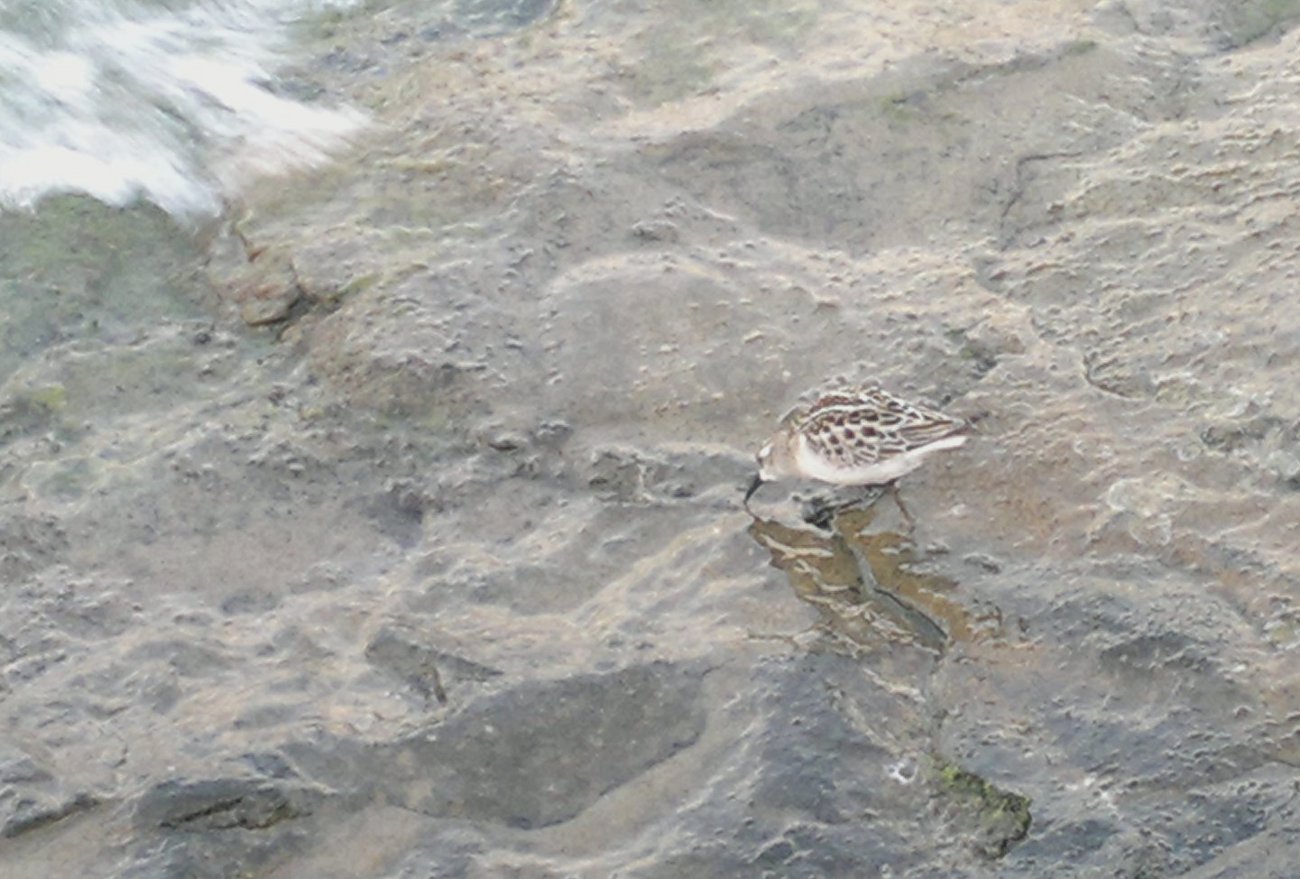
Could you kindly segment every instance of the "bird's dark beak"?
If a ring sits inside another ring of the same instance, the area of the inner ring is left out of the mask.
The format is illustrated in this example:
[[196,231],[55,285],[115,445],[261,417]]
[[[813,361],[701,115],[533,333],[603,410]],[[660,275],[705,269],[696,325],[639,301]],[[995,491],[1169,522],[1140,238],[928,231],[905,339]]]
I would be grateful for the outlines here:
[[763,482],[760,474],[755,474],[748,488],[743,501],[743,505],[747,510],[750,499],[756,492]]

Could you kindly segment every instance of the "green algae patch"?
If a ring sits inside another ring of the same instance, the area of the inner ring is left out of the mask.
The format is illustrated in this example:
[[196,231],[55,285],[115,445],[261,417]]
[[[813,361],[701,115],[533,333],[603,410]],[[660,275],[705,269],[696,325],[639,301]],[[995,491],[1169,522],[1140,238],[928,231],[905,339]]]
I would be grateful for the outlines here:
[[67,393],[65,388],[58,384],[51,384],[34,389],[26,395],[27,401],[34,405],[47,411],[56,411],[65,407],[67,403]]
[[1078,39],[1067,41],[1061,49],[1061,57],[1075,57],[1091,53],[1095,51],[1099,48],[1099,43],[1091,39]]
[[344,299],[362,292],[376,285],[381,279],[380,273],[368,273],[354,278],[344,284],[325,299],[331,303],[337,303]]
[[974,848],[984,857],[995,860],[1004,856],[1027,835],[1032,821],[1030,798],[1000,788],[978,775],[938,756],[934,758],[936,796],[950,808],[944,810],[947,817],[955,817],[968,828]]
[[67,391],[61,384],[52,384],[31,388],[20,389],[6,397],[0,397],[0,445],[25,435],[53,429],[58,421],[57,416],[67,405]]
[[32,363],[51,346],[90,340],[114,345],[143,329],[182,320],[205,320],[209,288],[196,272],[201,256],[199,231],[182,225],[149,205],[114,209],[87,197],[64,195],[45,198],[33,211],[0,213],[0,382]]

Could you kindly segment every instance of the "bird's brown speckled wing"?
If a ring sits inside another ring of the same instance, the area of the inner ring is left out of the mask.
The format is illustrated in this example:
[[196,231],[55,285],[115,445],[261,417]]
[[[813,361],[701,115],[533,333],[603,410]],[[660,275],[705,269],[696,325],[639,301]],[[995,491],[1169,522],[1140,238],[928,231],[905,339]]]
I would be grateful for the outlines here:
[[862,390],[862,401],[888,414],[888,419],[897,434],[898,438],[906,448],[917,448],[961,432],[967,428],[966,422],[948,415],[928,406],[899,399],[878,388],[867,388]]
[[798,427],[814,451],[827,460],[842,466],[869,465],[882,459],[924,446],[960,432],[966,427],[965,423],[928,407],[904,401],[874,386],[825,393],[804,413]]
[[[881,413],[863,407],[860,401],[847,397],[827,396],[816,403],[799,428],[812,450],[825,459],[843,467],[868,465],[891,453],[890,423],[882,423]],[[893,421],[885,416],[883,422]]]

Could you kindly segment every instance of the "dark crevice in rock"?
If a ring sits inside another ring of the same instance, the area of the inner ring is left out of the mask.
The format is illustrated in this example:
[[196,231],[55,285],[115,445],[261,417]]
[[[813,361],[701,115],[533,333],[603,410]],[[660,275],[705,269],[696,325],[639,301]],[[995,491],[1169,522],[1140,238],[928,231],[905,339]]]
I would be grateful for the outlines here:
[[226,778],[187,782],[168,781],[154,787],[142,797],[136,811],[136,822],[139,827],[202,831],[236,829],[265,830],[282,822],[312,815],[311,802],[321,797],[318,792],[301,789],[289,789],[258,780]]
[[100,804],[100,800],[89,794],[83,792],[64,802],[48,807],[33,807],[29,810],[21,811],[0,827],[0,837],[11,838],[52,825],[76,814],[92,809]]

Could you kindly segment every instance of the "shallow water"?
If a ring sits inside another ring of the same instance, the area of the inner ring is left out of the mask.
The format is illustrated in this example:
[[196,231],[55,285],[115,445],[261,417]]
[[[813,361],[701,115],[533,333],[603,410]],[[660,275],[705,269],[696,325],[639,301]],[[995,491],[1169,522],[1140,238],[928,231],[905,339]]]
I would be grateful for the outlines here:
[[[1294,230],[1300,78],[1290,9],[1273,4],[1009,3],[864,9],[854,4],[459,3],[373,5],[302,21],[270,90],[370,120],[331,163],[287,177],[195,174],[231,206],[207,225],[65,195],[3,217],[0,364],[4,723],[0,855],[6,875],[78,875],[455,876],[1287,876],[1294,861],[1300,410]],[[738,505],[757,444],[801,393],[838,376],[874,380],[978,420],[979,436],[903,481],[911,529],[889,500],[805,522],[826,495],[810,485],[768,489],[754,519]]]

